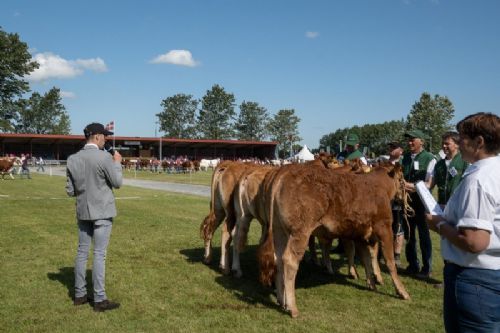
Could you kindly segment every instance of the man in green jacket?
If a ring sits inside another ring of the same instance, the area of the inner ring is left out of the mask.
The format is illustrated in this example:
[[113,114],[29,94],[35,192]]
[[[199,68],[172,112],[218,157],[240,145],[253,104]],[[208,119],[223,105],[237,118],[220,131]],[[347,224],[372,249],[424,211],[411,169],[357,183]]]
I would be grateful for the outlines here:
[[353,133],[352,133],[347,136],[345,150],[339,153],[337,157],[338,161],[349,160],[353,160],[357,158],[361,160],[363,164],[367,164],[366,158],[363,154],[359,149],[359,138],[357,134]]
[[[428,182],[432,176],[436,162],[434,155],[424,149],[425,136],[422,131],[415,129],[404,134],[408,141],[409,152],[404,153],[402,163],[406,188],[410,194],[411,202],[411,207],[415,210],[415,215],[408,219],[408,225],[404,224],[405,232],[408,239],[405,250],[407,260],[410,265],[406,268],[407,273],[416,275],[420,278],[426,278],[430,277],[432,268],[432,245],[428,226],[425,219],[425,208],[418,195],[415,189],[415,183],[419,181]],[[416,247],[416,233],[417,229],[419,234],[419,243],[422,255],[422,268],[418,259]]]
[[452,194],[458,186],[462,178],[463,173],[469,164],[462,159],[459,149],[459,135],[455,132],[446,132],[442,137],[442,147],[445,157],[436,163],[434,170],[433,176],[427,185],[431,189],[437,185],[438,191],[438,203],[444,208]]

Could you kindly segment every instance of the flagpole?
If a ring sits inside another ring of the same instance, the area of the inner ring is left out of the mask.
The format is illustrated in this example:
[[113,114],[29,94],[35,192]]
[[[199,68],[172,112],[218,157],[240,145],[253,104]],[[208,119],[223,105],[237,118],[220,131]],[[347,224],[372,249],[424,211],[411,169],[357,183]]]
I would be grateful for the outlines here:
[[115,126],[114,120],[112,121],[113,125],[113,148],[115,151],[115,134],[116,132],[114,128]]

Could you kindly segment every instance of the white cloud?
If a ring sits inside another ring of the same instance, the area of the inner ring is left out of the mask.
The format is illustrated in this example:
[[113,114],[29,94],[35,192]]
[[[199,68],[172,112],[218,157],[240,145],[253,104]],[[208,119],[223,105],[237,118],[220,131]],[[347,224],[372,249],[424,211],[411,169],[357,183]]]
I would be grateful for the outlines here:
[[61,91],[60,94],[61,97],[64,98],[68,99],[72,99],[76,98],[76,94],[72,92],[66,91]]
[[35,54],[32,59],[39,63],[39,68],[37,69],[28,76],[28,80],[37,82],[39,81],[43,81],[54,78],[65,79],[73,78],[82,74],[83,74],[84,70],[89,70],[97,72],[104,72],[108,70],[104,62],[101,58],[86,59],[68,60],[49,52]]
[[311,31],[307,31],[305,34],[306,37],[312,39],[317,38],[319,36],[319,32]]
[[160,55],[149,62],[151,63],[158,64],[163,63],[167,63],[177,65],[192,67],[199,65],[199,62],[194,60],[190,51],[186,50],[172,50],[164,54]]
[[108,70],[105,63],[104,62],[101,58],[95,58],[91,59],[78,59],[74,62],[83,68],[97,72],[105,72]]

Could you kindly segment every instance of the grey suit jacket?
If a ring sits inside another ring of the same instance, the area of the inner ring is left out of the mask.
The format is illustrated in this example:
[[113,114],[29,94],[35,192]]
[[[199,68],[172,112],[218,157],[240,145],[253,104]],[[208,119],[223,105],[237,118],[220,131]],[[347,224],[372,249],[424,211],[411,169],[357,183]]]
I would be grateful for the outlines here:
[[76,196],[76,214],[78,220],[92,220],[109,219],[116,216],[115,200],[112,188],[119,188],[122,184],[122,168],[120,163],[114,162],[111,155],[107,152],[100,150],[95,145],[86,145],[83,149],[69,157],[67,161],[67,176],[66,191],[69,196]]

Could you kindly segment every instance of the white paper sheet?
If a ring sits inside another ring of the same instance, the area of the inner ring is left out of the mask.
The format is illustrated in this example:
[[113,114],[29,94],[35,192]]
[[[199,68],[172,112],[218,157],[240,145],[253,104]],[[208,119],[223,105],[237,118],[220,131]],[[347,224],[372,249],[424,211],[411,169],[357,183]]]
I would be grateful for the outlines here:
[[424,181],[420,181],[415,184],[417,192],[428,212],[433,215],[443,215],[443,212],[441,208],[425,185]]

